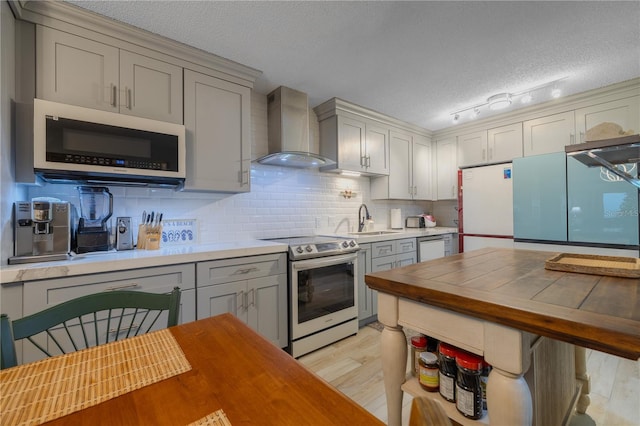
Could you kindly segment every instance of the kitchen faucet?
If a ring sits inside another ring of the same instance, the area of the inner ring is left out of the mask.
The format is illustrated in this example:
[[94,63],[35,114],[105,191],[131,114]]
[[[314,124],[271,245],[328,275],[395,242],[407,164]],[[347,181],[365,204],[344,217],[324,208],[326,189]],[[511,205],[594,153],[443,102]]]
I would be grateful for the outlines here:
[[[371,218],[367,207],[365,204],[361,204],[359,208],[358,215],[359,223],[358,232],[362,232],[364,228],[366,220],[370,220]],[[363,206],[365,210],[365,214],[364,219],[362,215],[362,210]]]

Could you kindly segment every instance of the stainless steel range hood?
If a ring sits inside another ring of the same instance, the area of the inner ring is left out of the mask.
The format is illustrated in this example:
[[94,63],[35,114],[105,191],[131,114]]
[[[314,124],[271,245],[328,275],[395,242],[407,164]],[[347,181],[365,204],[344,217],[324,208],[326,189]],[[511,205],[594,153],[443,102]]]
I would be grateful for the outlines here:
[[618,165],[631,163],[640,164],[640,135],[632,135],[621,137],[594,141],[573,145],[569,145],[565,147],[565,152],[582,163],[589,167],[603,167],[640,189],[640,178],[636,177],[616,166]]
[[310,168],[334,164],[331,160],[310,151],[309,130],[308,97],[305,93],[281,86],[267,96],[268,104],[268,144],[269,154],[256,160],[262,164],[300,168]]

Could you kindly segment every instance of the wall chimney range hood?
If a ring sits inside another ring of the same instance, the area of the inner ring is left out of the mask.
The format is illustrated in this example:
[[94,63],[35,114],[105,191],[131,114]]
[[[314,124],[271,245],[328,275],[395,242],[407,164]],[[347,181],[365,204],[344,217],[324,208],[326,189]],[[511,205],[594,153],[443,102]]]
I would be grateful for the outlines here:
[[565,146],[565,151],[567,155],[572,157],[589,167],[603,167],[640,189],[640,179],[620,169],[617,165],[631,163],[640,163],[640,135],[633,135],[615,138],[592,141],[580,144]]
[[334,164],[333,161],[310,151],[309,128],[308,98],[306,94],[286,87],[281,86],[267,95],[268,107],[268,150],[269,154],[256,160],[261,164],[299,168],[308,168],[319,167]]

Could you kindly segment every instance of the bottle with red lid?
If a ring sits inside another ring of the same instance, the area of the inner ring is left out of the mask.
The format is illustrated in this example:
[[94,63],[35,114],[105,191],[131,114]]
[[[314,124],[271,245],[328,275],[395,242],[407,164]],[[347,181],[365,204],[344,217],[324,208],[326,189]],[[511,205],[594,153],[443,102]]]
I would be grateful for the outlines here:
[[455,402],[455,386],[457,373],[456,358],[458,351],[454,346],[441,342],[438,347],[439,363],[439,391],[442,397],[451,402]]
[[459,412],[466,417],[476,420],[482,417],[483,411],[481,376],[484,364],[482,357],[460,350],[456,356],[457,375],[456,380],[456,406]]

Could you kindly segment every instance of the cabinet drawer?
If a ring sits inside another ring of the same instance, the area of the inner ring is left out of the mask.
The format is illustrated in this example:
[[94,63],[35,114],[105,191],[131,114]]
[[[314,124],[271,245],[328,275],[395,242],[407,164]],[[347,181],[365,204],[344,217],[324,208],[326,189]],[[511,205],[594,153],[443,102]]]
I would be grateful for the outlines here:
[[408,239],[397,240],[395,241],[396,245],[396,253],[400,254],[401,253],[416,252],[417,248],[416,243],[416,239],[414,238],[406,238]]
[[396,253],[396,245],[394,240],[389,241],[385,241],[372,243],[372,257],[375,258],[383,256],[387,256],[392,255]]
[[163,267],[138,269],[108,273],[104,273],[37,281],[26,282],[24,286],[24,298],[25,302],[24,315],[29,315],[73,298],[104,291],[123,290],[134,290],[161,293],[169,292],[176,286],[182,290],[195,289],[195,269],[193,264],[186,264]]
[[395,268],[397,259],[395,255],[390,256],[386,256],[377,258],[373,258],[371,262],[371,272],[377,272],[384,271]]
[[260,256],[244,258],[237,258],[217,261],[203,262],[197,264],[197,277],[199,286],[205,285],[216,284],[245,280],[286,273],[287,261],[286,253]]

